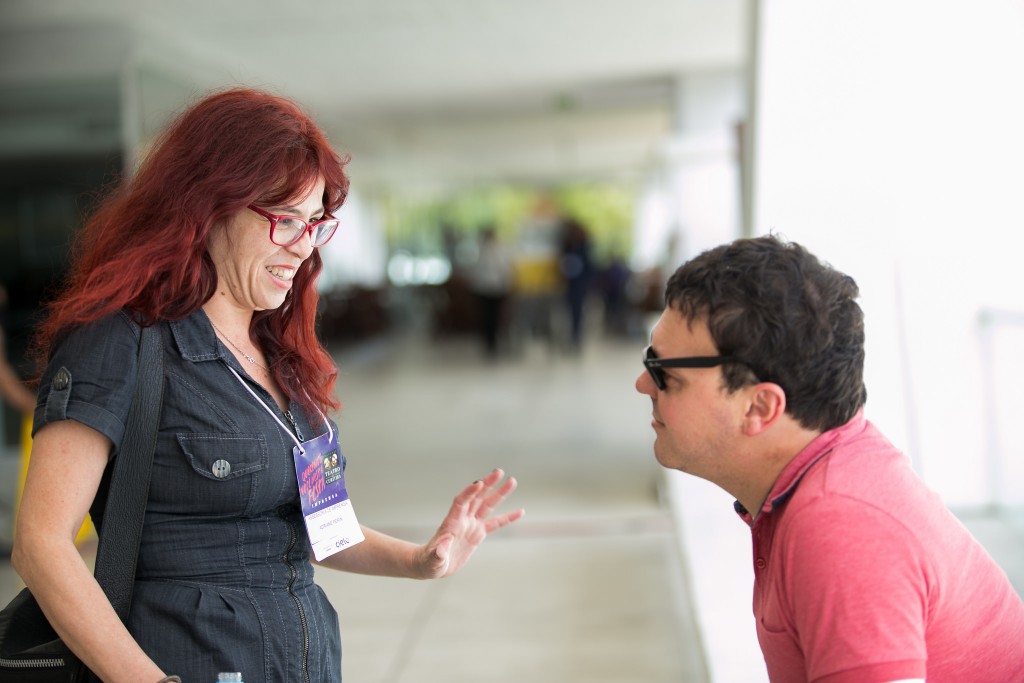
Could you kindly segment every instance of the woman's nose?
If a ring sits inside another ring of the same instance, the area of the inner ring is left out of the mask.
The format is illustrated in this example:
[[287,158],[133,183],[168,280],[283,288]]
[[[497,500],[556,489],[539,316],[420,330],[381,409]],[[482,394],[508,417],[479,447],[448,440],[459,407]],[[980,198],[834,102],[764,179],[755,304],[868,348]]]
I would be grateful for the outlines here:
[[306,230],[298,241],[286,248],[293,253],[301,258],[303,261],[310,256],[314,248],[311,242],[312,239],[310,230]]

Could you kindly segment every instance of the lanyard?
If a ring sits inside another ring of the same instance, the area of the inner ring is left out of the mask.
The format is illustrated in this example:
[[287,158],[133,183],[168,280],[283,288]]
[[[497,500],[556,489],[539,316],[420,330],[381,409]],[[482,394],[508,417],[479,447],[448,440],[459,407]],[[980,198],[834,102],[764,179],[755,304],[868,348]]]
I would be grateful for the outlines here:
[[[227,365],[228,368],[240,383],[279,425],[295,443],[300,453],[305,454],[305,450],[302,443],[290,429],[280,420],[276,414],[253,390],[231,366]],[[330,438],[333,438],[333,431],[329,421],[322,411],[318,409],[327,427],[328,431],[331,435]]]

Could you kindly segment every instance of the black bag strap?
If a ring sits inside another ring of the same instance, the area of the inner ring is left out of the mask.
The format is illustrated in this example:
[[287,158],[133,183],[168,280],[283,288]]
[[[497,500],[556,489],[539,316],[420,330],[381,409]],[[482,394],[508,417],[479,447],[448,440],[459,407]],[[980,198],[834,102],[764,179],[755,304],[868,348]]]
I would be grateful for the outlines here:
[[[130,608],[140,541],[149,489],[163,396],[163,345],[158,325],[141,327],[137,382],[121,445],[109,469],[109,484],[102,516],[93,515],[99,537],[95,567],[95,576],[121,620],[126,622]],[[102,487],[96,503],[101,503]]]

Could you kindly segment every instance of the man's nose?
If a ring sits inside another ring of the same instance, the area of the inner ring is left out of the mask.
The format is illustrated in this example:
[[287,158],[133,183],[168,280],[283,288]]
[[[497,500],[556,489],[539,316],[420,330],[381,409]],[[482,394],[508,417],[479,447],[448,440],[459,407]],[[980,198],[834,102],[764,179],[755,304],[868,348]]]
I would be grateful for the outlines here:
[[653,397],[656,392],[656,388],[653,381],[648,372],[644,369],[638,376],[635,382],[635,389],[640,393]]

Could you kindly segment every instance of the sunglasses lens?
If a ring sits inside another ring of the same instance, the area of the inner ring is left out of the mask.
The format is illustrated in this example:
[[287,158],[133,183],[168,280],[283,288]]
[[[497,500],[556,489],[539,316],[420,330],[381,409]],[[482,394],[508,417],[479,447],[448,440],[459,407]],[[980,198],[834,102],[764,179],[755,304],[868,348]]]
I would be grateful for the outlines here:
[[653,367],[647,362],[656,358],[652,346],[648,346],[644,351],[643,355],[644,365],[658,389],[665,390],[664,372],[662,368],[658,367]]

